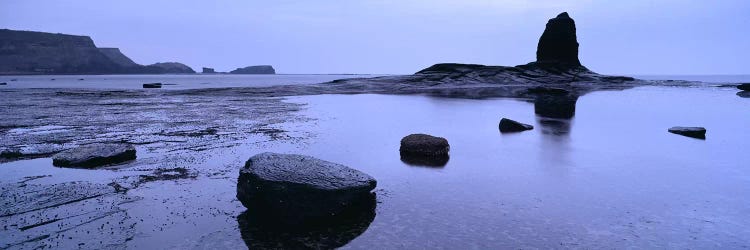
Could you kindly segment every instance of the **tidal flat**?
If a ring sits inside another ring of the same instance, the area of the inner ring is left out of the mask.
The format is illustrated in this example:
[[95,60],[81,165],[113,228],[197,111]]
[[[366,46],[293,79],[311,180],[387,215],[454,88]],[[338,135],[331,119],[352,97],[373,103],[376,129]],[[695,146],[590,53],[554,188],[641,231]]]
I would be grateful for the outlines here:
[[[293,94],[296,88],[315,89],[317,85],[294,87],[282,97],[263,94],[263,88],[239,88],[174,90],[37,88],[1,90],[0,148],[4,153],[0,179],[0,248],[23,249],[44,247],[81,248],[233,248],[240,246],[286,247],[405,248],[710,248],[734,249],[750,247],[750,176],[747,133],[750,121],[746,108],[750,101],[728,86],[692,84],[683,87],[655,85],[589,92],[554,105],[564,104],[574,111],[571,117],[550,117],[544,114],[551,102],[526,97],[502,98],[435,94],[409,95],[335,93]],[[377,178],[376,202],[352,220],[332,223],[326,230],[298,230],[268,226],[236,199],[237,174],[248,158],[262,152],[303,154],[346,165]],[[50,156],[65,149],[98,142],[125,142],[136,146],[137,160],[95,169],[54,168]],[[447,138],[451,143],[450,160],[442,166],[423,166],[402,161],[398,152],[400,138],[411,133],[427,133]],[[707,127],[705,141],[667,133],[668,127],[685,125]],[[497,123],[504,117],[533,125],[533,131],[501,135]]]

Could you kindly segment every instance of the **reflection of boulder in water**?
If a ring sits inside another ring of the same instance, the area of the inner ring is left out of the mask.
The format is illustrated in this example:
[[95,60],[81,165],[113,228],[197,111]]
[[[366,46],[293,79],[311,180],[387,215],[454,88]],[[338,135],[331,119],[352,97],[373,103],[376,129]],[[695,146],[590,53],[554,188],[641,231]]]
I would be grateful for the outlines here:
[[560,118],[569,119],[575,116],[575,108],[578,97],[577,96],[557,95],[546,94],[544,95],[538,95],[534,103],[535,112],[538,116],[552,118]]
[[570,133],[571,127],[571,121],[566,119],[558,119],[540,118],[538,122],[539,122],[541,128],[542,134],[559,135],[566,135]]
[[448,154],[440,156],[431,156],[413,155],[401,153],[401,161],[406,164],[412,166],[443,168],[448,162],[450,158]]
[[339,214],[318,220],[305,222],[289,221],[282,215],[276,215],[269,211],[250,209],[238,216],[239,229],[243,239],[249,249],[329,249],[342,247],[366,231],[375,216],[376,200],[374,193],[356,206],[351,207]]
[[750,98],[750,91],[739,91],[741,92],[737,92],[737,96],[744,98]]

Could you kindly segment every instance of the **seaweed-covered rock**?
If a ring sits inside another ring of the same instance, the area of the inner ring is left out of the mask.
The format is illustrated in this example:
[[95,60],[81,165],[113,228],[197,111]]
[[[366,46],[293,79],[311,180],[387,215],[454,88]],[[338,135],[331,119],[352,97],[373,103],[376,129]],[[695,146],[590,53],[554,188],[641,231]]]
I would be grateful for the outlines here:
[[706,129],[702,127],[673,127],[669,129],[668,128],[668,132],[685,136],[700,139],[705,139]]
[[94,144],[86,145],[64,151],[53,156],[53,165],[61,167],[88,168],[92,168],[105,165],[114,164],[136,159],[136,150],[132,145],[119,143],[114,144],[98,143]]
[[375,179],[360,171],[338,164],[303,155],[268,153],[261,153],[250,158],[239,172],[237,188],[237,197],[245,207],[288,221],[312,221],[326,218],[339,213],[350,207],[354,206],[370,196],[377,183]]
[[526,124],[521,123],[510,119],[502,118],[499,124],[499,128],[500,132],[504,133],[513,132],[520,132],[533,129],[534,128],[532,125]]

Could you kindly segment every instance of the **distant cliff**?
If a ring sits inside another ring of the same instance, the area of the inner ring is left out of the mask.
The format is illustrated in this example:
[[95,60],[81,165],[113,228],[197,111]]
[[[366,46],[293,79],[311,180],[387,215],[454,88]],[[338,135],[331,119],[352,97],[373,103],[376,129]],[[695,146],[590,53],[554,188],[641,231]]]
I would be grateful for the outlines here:
[[239,68],[229,72],[231,74],[275,74],[275,70],[272,66],[268,65],[260,65],[256,66],[250,66],[242,68]]
[[0,29],[0,75],[15,74],[152,74],[175,73],[195,73],[191,68],[181,64],[156,64],[147,66],[139,65],[123,54],[116,48],[97,48],[91,38],[87,36],[81,36],[28,31],[19,31],[4,29]]
[[99,51],[106,56],[115,63],[121,66],[126,67],[136,67],[140,66],[125,55],[117,48],[99,48]]
[[181,63],[175,62],[165,62],[163,63],[157,63],[146,66],[148,68],[154,69],[154,70],[159,71],[161,71],[157,73],[174,74],[185,74],[196,73],[193,69],[186,65]]

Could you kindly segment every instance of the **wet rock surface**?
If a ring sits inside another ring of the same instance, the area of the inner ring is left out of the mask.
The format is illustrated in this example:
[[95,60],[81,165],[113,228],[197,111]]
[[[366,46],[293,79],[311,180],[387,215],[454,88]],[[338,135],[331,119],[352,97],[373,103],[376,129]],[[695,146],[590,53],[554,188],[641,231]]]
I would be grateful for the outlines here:
[[376,180],[370,176],[357,170],[338,164],[321,160],[313,157],[300,155],[269,153],[263,153],[251,157],[239,172],[237,188],[237,197],[245,207],[251,210],[262,211],[266,216],[279,218],[278,223],[321,220],[340,213],[348,208],[361,203],[362,199],[368,197],[377,184]]
[[750,91],[739,91],[741,92],[737,92],[736,95],[743,98],[750,98]]
[[510,119],[504,118],[502,118],[499,124],[499,130],[503,133],[520,132],[533,129],[534,127],[531,125],[518,122]]
[[683,127],[677,126],[668,129],[668,132],[676,134],[694,138],[701,139],[705,139],[706,129],[702,127]]
[[433,136],[425,134],[411,134],[402,138],[399,150],[402,156],[413,156],[436,157],[447,156],[449,152],[450,148],[448,141],[445,138]]
[[744,91],[750,91],[750,83],[745,83],[738,85],[737,88]]
[[115,164],[136,159],[136,149],[132,145],[126,144],[115,144],[111,143],[107,144],[101,143],[86,145],[64,151],[53,156],[53,165],[62,167],[92,168],[106,165]]
[[399,147],[401,161],[411,166],[434,167],[444,167],[448,162],[450,158],[449,153],[450,147],[448,142],[445,138],[422,134],[412,134],[402,138]]

